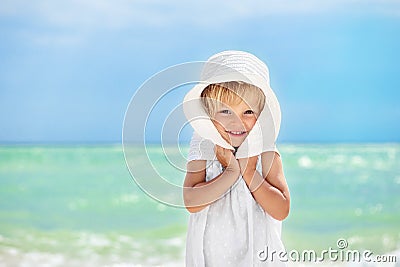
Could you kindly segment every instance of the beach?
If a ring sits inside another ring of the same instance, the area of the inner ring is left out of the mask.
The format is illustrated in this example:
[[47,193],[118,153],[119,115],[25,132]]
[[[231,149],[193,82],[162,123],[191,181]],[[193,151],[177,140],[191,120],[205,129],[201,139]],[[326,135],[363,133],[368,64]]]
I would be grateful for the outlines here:
[[[0,266],[184,266],[184,252],[188,215],[187,210],[163,204],[144,193],[131,176],[126,166],[121,144],[77,145],[48,145],[0,145]],[[400,235],[400,144],[378,144],[278,144],[291,194],[291,213],[283,223],[282,237],[287,251],[315,250],[317,254],[330,248],[338,250],[338,239],[346,240],[346,249],[363,251],[370,250],[376,255],[396,255],[399,263]],[[151,159],[164,175],[172,175],[175,183],[183,182],[184,173],[166,164],[162,147],[154,143],[148,151],[152,155],[137,155],[145,160]],[[354,266],[348,262],[328,261],[322,263],[304,262],[293,262],[291,266]],[[187,152],[187,146],[181,151],[170,146],[169,151],[176,149],[177,154]],[[361,263],[357,266],[379,266],[374,263]],[[393,262],[382,266],[396,266]]]

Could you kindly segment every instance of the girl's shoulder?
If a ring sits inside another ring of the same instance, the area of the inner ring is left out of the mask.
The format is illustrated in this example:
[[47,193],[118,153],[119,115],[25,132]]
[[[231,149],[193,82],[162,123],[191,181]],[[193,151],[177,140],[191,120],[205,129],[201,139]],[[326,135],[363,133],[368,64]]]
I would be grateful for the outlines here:
[[215,156],[214,145],[211,140],[205,139],[203,138],[195,132],[194,133],[190,142],[189,150],[188,155],[187,161],[198,160],[214,160]]

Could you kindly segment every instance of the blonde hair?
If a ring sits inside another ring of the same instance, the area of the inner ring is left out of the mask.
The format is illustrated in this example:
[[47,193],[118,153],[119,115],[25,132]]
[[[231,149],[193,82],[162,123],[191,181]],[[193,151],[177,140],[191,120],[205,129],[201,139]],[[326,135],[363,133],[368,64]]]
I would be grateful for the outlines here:
[[256,107],[252,108],[258,108],[259,114],[263,110],[265,103],[265,96],[261,89],[254,85],[240,81],[228,81],[230,82],[225,82],[213,84],[208,85],[201,93],[201,101],[204,108],[210,117],[214,116],[221,102],[230,105],[235,105],[252,98],[257,100]]

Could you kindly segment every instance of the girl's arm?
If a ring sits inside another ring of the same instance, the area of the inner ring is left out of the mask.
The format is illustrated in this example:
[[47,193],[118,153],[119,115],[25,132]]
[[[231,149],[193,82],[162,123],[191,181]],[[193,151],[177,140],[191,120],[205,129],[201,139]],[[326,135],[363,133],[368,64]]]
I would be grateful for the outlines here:
[[218,159],[225,168],[223,172],[215,178],[207,182],[206,181],[206,160],[196,160],[188,162],[187,167],[187,171],[184,183],[183,196],[185,205],[188,211],[192,213],[200,211],[218,199],[233,185],[240,175],[240,170],[238,162],[233,156],[232,151],[216,146],[216,154]]
[[246,159],[239,159],[242,175],[255,200],[260,204],[260,206],[274,218],[278,220],[283,220],[288,216],[290,208],[290,196],[288,186],[284,174],[280,156],[275,152],[265,152],[261,154],[262,168],[262,176],[256,169],[256,167],[258,156]]

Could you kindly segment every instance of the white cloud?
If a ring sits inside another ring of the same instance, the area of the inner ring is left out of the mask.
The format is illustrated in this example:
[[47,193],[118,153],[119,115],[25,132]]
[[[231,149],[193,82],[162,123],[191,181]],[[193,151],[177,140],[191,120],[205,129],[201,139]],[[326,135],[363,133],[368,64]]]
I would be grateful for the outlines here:
[[237,0],[225,1],[205,0],[199,1],[177,0],[62,0],[55,1],[51,0],[27,1],[23,0],[3,0],[0,6],[0,17],[11,17],[27,21],[29,25],[39,26],[40,31],[31,39],[37,44],[64,44],[68,45],[79,44],[89,34],[109,30],[144,29],[151,27],[157,27],[161,28],[178,25],[186,27],[213,28],[223,28],[225,24],[246,19],[257,18],[264,18],[275,15],[294,15],[333,14],[337,13],[350,14],[376,14],[400,17],[400,1],[396,0],[331,0],[327,1],[313,0],[283,0],[279,1],[267,0],[253,0],[249,1]]
[[360,12],[400,15],[400,1],[396,0],[331,0],[327,1],[313,0],[283,0],[279,1],[267,0],[237,1],[239,0],[224,1],[206,0],[198,1],[176,0],[137,0],[133,1],[125,0],[60,0],[56,1],[52,0],[27,1],[21,0],[3,0],[0,6],[0,16],[25,16],[29,18],[46,22],[58,27],[77,27],[81,29],[94,28],[103,28],[107,29],[126,28],[145,26],[160,26],[177,23],[189,25],[210,25],[239,19],[256,17],[276,14],[280,15],[295,14],[318,14],[330,12],[362,13]]

